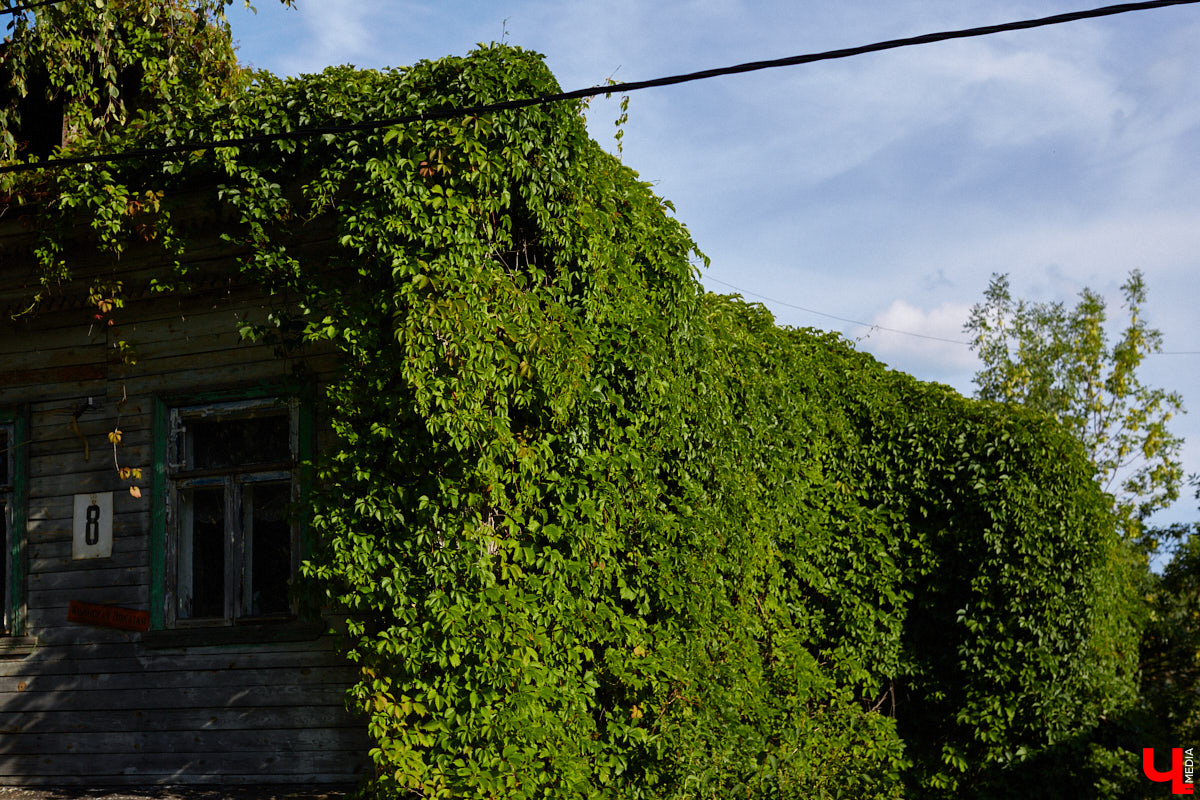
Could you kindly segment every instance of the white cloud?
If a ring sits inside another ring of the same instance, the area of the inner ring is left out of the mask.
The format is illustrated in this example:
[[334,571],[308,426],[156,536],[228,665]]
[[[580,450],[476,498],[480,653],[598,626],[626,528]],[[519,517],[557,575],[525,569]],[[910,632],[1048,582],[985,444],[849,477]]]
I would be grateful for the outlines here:
[[307,39],[283,60],[289,71],[317,72],[326,65],[359,63],[372,52],[373,33],[379,29],[368,23],[368,4],[358,0],[298,0],[297,9],[304,23]]
[[860,340],[860,347],[894,368],[947,382],[964,392],[978,361],[966,343],[969,339],[961,330],[968,317],[971,306],[961,303],[946,303],[926,309],[903,299],[897,299],[871,319],[872,327],[859,327],[852,335]]

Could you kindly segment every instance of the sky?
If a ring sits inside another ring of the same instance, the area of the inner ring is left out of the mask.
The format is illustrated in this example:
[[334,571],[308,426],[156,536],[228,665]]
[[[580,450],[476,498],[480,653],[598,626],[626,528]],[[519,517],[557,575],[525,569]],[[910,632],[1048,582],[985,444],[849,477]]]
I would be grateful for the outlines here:
[[[1173,431],[1185,437],[1184,469],[1200,473],[1200,85],[1200,10],[1198,3],[641,91],[631,94],[621,159],[668,200],[711,262],[700,278],[712,292],[738,293],[769,308],[779,324],[839,331],[891,367],[971,393],[976,360],[961,329],[995,273],[1007,273],[1016,296],[1072,304],[1086,286],[1107,297],[1112,318],[1120,318],[1120,286],[1135,267],[1144,273],[1149,294],[1143,313],[1163,333],[1165,354],[1149,356],[1142,373],[1149,384],[1181,393],[1192,414],[1173,421]],[[502,41],[541,53],[565,90],[644,79],[950,30],[1052,15],[1104,5],[1103,0],[762,0],[479,0],[298,0],[291,10],[271,0],[257,0],[257,14],[234,8],[229,17],[243,64],[290,76],[341,64],[378,68],[467,53],[479,43]],[[613,151],[619,98],[595,99],[588,113],[592,136]],[[1153,519],[1163,524],[1200,519],[1197,502],[1186,489],[1182,500]]]

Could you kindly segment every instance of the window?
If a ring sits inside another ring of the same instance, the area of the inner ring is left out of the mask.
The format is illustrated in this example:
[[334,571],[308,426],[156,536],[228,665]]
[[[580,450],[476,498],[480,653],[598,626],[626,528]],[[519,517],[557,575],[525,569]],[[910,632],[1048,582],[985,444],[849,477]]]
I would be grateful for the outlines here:
[[0,579],[3,591],[3,606],[2,633],[11,632],[13,611],[10,592],[12,584],[10,566],[14,542],[13,518],[14,496],[14,458],[15,426],[11,424],[0,424],[0,524],[3,533],[2,540],[3,550],[0,554]]
[[24,453],[21,444],[27,441],[28,420],[25,412],[16,413],[0,411],[0,627],[0,634],[10,637],[9,644],[24,633],[25,591],[24,581],[25,553],[26,486]]
[[298,527],[290,514],[298,495],[299,420],[296,402],[266,398],[172,408],[167,415],[166,469],[168,483],[167,516],[165,618],[166,626],[215,625],[291,617],[293,610],[289,589],[299,561]]

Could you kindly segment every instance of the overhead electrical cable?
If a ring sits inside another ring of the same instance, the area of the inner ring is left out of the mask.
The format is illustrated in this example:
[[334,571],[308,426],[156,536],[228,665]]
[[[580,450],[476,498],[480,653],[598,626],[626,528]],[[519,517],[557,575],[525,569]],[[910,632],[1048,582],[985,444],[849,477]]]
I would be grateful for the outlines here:
[[[756,298],[772,304],[789,308],[858,326],[912,337],[971,347],[971,342],[940,337],[887,327],[872,323],[847,318],[784,301],[743,289],[734,285],[711,276],[703,276],[702,282],[714,282],[734,290],[742,295]],[[1200,351],[1152,351],[1146,355],[1200,355]]]
[[36,162],[0,166],[0,174],[31,171],[94,163],[110,163],[216,149],[374,130],[425,121],[478,115],[611,94],[624,94],[644,89],[667,86],[749,72],[851,57],[869,53],[959,39],[984,36],[1176,5],[1195,4],[1200,0],[1146,0],[994,25],[940,32],[841,49],[771,60],[759,61],[642,81],[615,84],[480,105],[437,109],[402,116],[335,125],[306,127],[285,131],[219,140],[182,143],[153,148],[135,149],[115,153],[65,157]]
[[55,5],[66,0],[42,0],[41,2],[28,3],[23,5],[0,9],[0,15],[14,14],[34,9],[45,6]]
[[751,296],[778,305],[794,309],[846,323],[877,330],[930,340],[966,346],[970,346],[969,342],[924,334],[887,327],[876,324],[842,317],[817,310],[793,304],[743,289],[711,276],[705,276],[701,281],[712,281],[735,290],[741,294]]

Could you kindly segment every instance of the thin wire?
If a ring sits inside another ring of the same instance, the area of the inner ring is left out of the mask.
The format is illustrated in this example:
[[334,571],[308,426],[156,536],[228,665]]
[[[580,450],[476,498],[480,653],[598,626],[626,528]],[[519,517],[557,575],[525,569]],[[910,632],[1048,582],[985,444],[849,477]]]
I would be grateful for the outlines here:
[[869,328],[875,330],[885,331],[913,337],[966,346],[971,346],[970,342],[939,337],[886,327],[872,323],[846,318],[790,303],[746,290],[710,276],[704,276],[703,281],[712,281],[732,289],[744,295],[755,297],[768,302],[843,322]]
[[66,0],[44,0],[41,2],[28,3],[24,5],[8,8],[0,9],[0,15],[9,14],[14,14],[44,6],[55,5]]
[[[825,312],[801,306],[740,288],[719,279],[709,276],[705,276],[702,281],[706,282],[711,281],[735,290],[739,293],[757,298],[773,304],[836,320],[842,322],[872,329],[890,332],[913,337],[933,340],[941,342],[972,346],[972,343],[886,327],[875,324],[842,317]],[[1200,351],[1152,351],[1146,355],[1162,355],[1166,356],[1183,355],[1200,355]]]
[[[510,110],[616,93],[623,93],[749,72],[851,57],[874,52],[964,38],[970,38],[1177,5],[1196,4],[1199,0],[1147,0],[994,25],[939,32],[817,53],[760,61],[643,81],[617,84],[475,106],[439,109],[418,114],[333,126],[314,127],[231,139],[132,150],[119,153],[54,159],[32,164],[23,164],[0,167],[0,174],[91,163],[110,163],[159,155],[167,155],[317,136],[366,131],[410,123]],[[711,280],[741,293],[783,306],[846,323],[912,337],[966,346],[972,343],[892,328],[839,316],[765,296],[708,276],[705,280]],[[60,3],[65,0],[44,0],[1,10],[0,15],[11,14]],[[1159,355],[1200,355],[1200,351],[1159,351]]]
[[749,72],[851,57],[881,51],[957,39],[984,36],[1163,7],[1196,3],[1200,0],[1147,0],[1000,24],[934,33],[859,46],[773,60],[760,61],[643,81],[616,84],[474,106],[447,108],[383,119],[328,126],[299,128],[289,131],[222,140],[172,145],[156,148],[135,149],[117,153],[70,157],[0,167],[0,174],[31,171],[92,163],[110,163],[153,157],[327,135],[367,131],[411,123],[492,113],[597,96],[624,93]]

